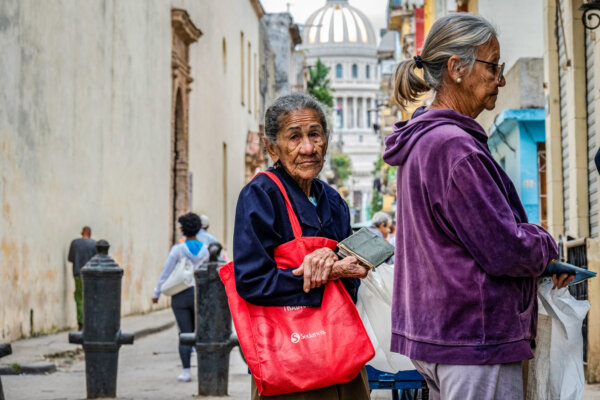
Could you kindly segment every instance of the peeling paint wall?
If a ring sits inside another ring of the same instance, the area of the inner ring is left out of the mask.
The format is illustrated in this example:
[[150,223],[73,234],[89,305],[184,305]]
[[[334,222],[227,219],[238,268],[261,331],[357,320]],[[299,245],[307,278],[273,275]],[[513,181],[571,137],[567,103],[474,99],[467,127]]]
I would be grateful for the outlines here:
[[[194,174],[193,210],[207,213],[213,221],[211,232],[217,236],[227,231],[226,244],[231,240],[235,203],[244,178],[244,147],[247,130],[257,130],[257,121],[240,105],[239,36],[242,28],[258,50],[258,20],[248,0],[239,6],[237,1],[125,1],[110,0],[41,2],[32,0],[7,0],[0,2],[0,105],[0,331],[0,341],[75,325],[74,288],[70,264],[66,260],[69,242],[79,236],[82,225],[92,226],[92,238],[106,238],[111,244],[110,253],[123,268],[122,313],[127,314],[150,310],[152,292],[169,249],[169,211],[171,115],[171,7],[186,9],[203,36],[191,46],[192,88],[190,103],[190,169]],[[228,75],[223,75],[221,61],[222,36],[228,40]],[[227,180],[223,175],[223,142],[227,142]]]

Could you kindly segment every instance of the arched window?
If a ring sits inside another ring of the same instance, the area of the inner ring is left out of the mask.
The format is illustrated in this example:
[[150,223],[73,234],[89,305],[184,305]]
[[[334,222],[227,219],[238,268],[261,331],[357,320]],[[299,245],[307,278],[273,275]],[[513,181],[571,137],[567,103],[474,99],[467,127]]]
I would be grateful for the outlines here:
[[370,79],[370,66],[368,65],[367,64],[365,72],[366,78],[366,79]]
[[336,67],[336,78],[342,78],[343,74],[342,64],[337,64]]
[[356,64],[353,64],[352,67],[352,78],[356,79],[358,76],[358,68]]

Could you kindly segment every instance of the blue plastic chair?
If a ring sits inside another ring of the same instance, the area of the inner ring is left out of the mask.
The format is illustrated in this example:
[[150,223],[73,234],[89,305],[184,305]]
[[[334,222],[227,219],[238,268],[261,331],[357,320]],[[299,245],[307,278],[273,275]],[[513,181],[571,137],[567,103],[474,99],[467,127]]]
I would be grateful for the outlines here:
[[428,399],[428,389],[424,377],[416,370],[401,371],[396,373],[392,373],[381,371],[367,364],[366,368],[368,375],[369,386],[371,390],[378,389],[385,389],[392,390],[392,396],[393,400],[416,400],[416,391],[420,389],[422,394],[421,399],[424,400]]

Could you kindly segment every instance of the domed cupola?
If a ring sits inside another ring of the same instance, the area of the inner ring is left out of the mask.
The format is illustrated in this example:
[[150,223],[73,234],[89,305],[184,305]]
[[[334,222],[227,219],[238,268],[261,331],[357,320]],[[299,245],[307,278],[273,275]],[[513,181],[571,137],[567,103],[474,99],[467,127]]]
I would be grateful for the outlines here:
[[312,13],[306,22],[303,32],[303,45],[307,47],[327,45],[352,45],[367,46],[371,47],[376,45],[376,39],[372,25],[364,14],[359,10],[349,5],[348,0],[327,0],[326,5]]

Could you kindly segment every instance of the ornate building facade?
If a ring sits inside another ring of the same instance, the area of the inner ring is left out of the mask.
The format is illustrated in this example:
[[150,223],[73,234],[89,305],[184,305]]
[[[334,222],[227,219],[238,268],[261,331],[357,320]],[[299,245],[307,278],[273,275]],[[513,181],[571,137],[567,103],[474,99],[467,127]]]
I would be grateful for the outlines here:
[[372,193],[374,164],[380,155],[381,142],[373,127],[376,118],[377,100],[380,86],[378,78],[376,37],[372,25],[363,13],[349,4],[347,0],[327,0],[325,5],[311,14],[304,25],[303,36],[303,47],[307,57],[307,65],[314,66],[319,58],[330,69],[330,81],[333,89],[334,103],[330,121],[332,122],[330,144],[330,152],[340,151],[349,156],[352,164],[352,175],[347,182],[353,208],[353,222],[359,222],[367,218],[366,209]]

